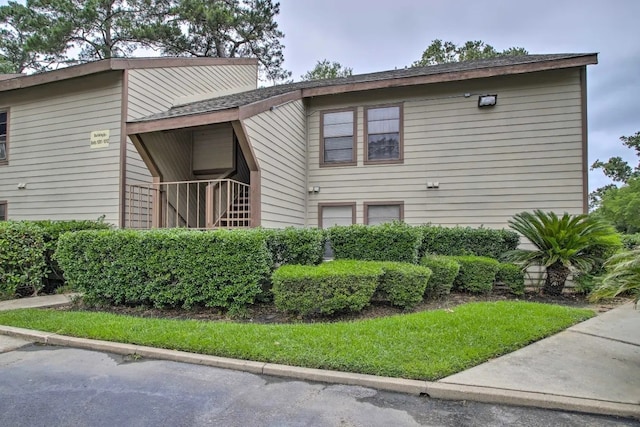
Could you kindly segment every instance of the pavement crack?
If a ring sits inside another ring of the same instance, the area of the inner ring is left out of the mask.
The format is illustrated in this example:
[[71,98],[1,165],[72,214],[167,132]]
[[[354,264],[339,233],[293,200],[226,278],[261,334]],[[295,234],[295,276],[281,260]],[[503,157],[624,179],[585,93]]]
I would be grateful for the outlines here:
[[570,332],[585,335],[603,339],[621,343],[634,346],[636,347],[640,347],[639,343],[635,343],[627,341],[614,338],[607,337],[591,333],[581,331],[577,331],[573,330],[575,331],[568,331]]

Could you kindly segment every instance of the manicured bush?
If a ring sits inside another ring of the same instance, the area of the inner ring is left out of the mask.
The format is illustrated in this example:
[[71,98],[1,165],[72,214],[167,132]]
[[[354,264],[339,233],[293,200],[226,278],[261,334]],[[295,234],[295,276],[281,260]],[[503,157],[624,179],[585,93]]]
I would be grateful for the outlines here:
[[425,297],[430,298],[443,296],[449,294],[455,279],[459,272],[460,268],[460,264],[456,260],[444,256],[430,255],[426,255],[421,258],[420,264],[430,269],[432,273],[428,286],[425,293]]
[[362,225],[340,226],[331,227],[328,231],[328,237],[334,252],[335,259],[353,259],[358,260],[406,262],[416,264],[418,260],[418,251],[420,246],[422,235],[419,229],[400,222],[394,222],[371,226]]
[[505,230],[497,230],[485,228],[457,227],[450,228],[438,226],[424,225],[419,227],[423,235],[422,243],[419,253],[421,257],[427,254],[448,255],[448,256],[471,255],[489,257],[497,259],[505,253],[518,247],[519,241],[519,235],[513,231]]
[[638,234],[624,234],[620,236],[624,249],[629,250],[631,250],[637,247],[640,247],[640,233],[636,233]]
[[42,229],[32,223],[26,222],[2,221],[0,225],[0,299],[12,298],[21,295],[37,294],[42,288],[43,284],[42,279],[46,270],[46,265],[44,253],[45,244]]
[[33,221],[34,224],[42,229],[44,240],[44,253],[47,266],[47,271],[43,279],[43,289],[45,293],[50,293],[64,284],[64,273],[58,264],[54,259],[53,255],[56,248],[59,236],[67,232],[74,232],[84,230],[102,230],[109,229],[110,225],[100,220],[96,221],[82,220],[54,221],[44,220],[39,221]]
[[274,302],[277,308],[282,311],[299,314],[304,316],[321,314],[328,315],[338,312],[347,311],[358,312],[368,305],[378,285],[379,278],[383,275],[383,269],[379,263],[365,263],[349,260],[327,262],[317,266],[288,265],[280,267],[272,275]]
[[272,262],[263,234],[248,230],[220,230],[203,232],[178,229],[168,230],[138,231],[132,230],[86,231],[65,234],[60,237],[55,256],[65,272],[65,276],[70,285],[85,293],[85,301],[93,304],[175,306],[187,308],[197,305],[227,309],[234,312],[242,311],[247,304],[252,304],[270,274]]
[[263,230],[266,236],[267,241],[267,245],[272,255],[275,267],[290,264],[315,265],[322,262],[325,242],[326,240],[324,230],[316,228],[300,228],[288,227],[284,229],[275,229]]
[[391,262],[383,262],[379,263],[383,270],[383,274],[380,278],[375,297],[380,300],[387,301],[393,305],[408,309],[412,308],[422,301],[432,273],[430,269],[423,266],[405,263]]
[[496,260],[488,257],[468,256],[457,256],[451,257],[460,264],[460,270],[454,281],[454,286],[457,290],[475,293],[487,293],[491,292],[498,268],[500,263]]
[[495,282],[507,286],[512,294],[521,296],[524,295],[525,285],[525,274],[520,267],[514,264],[506,263],[500,263],[496,273]]

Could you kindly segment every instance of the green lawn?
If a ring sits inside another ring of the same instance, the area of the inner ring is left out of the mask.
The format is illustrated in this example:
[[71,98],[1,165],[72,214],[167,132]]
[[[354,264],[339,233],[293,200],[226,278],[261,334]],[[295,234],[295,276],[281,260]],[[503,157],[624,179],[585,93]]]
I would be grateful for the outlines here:
[[593,316],[593,311],[553,305],[512,301],[472,303],[456,307],[452,310],[429,311],[353,322],[303,324],[259,324],[153,319],[92,312],[80,312],[30,309],[0,312],[0,324],[58,333],[66,335],[180,350],[213,355],[300,366],[415,379],[435,380],[471,367],[492,358],[515,350]]

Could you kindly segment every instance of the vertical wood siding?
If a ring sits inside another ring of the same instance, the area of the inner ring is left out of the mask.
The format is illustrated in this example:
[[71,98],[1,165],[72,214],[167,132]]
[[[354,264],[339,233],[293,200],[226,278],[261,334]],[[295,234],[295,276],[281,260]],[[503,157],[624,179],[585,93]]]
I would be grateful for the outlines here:
[[268,228],[278,228],[292,225],[301,226],[305,225],[306,183],[306,159],[307,155],[305,129],[305,111],[302,101],[295,101],[279,106],[273,111],[267,111],[244,121],[247,137],[252,146],[261,171],[261,225]]
[[[523,75],[426,86],[421,88],[387,89],[365,93],[310,99],[308,114],[308,185],[321,187],[320,193],[309,196],[307,225],[317,225],[317,203],[357,201],[357,223],[363,223],[363,202],[404,200],[406,222],[413,224],[430,223],[451,226],[459,225],[503,228],[514,214],[525,210],[540,209],[575,214],[582,213],[583,205],[582,124],[579,68]],[[404,104],[404,164],[376,165],[363,165],[363,106],[397,103]],[[354,107],[358,108],[358,166],[319,168],[320,110]],[[498,94],[497,106],[478,109],[478,94]],[[439,182],[439,189],[427,189],[427,182]]]
[[[8,201],[10,219],[51,219],[55,220],[74,219],[89,219],[94,220],[103,215],[108,223],[118,224],[119,188],[119,153],[121,110],[121,72],[111,72],[30,88],[2,93],[0,107],[10,107],[10,140],[9,166],[0,166],[0,199]],[[109,148],[90,149],[90,132],[107,129],[111,132]],[[21,190],[17,189],[18,183],[26,183],[28,188]]]

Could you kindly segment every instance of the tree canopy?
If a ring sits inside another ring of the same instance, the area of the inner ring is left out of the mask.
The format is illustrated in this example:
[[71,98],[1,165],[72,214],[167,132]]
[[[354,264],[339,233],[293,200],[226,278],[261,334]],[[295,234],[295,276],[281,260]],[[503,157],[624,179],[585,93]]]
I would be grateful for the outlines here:
[[352,75],[352,68],[342,66],[339,62],[331,62],[326,59],[318,61],[313,69],[301,76],[301,80],[305,81],[314,80],[347,77]]
[[527,55],[528,51],[521,47],[511,47],[502,51],[498,51],[494,47],[480,40],[468,41],[461,45],[457,45],[450,41],[443,41],[435,38],[423,53],[421,58],[413,63],[412,66],[416,67],[448,63],[470,60],[491,58],[503,56],[514,56]]
[[116,57],[129,57],[139,48],[150,48],[168,55],[214,57],[253,57],[258,59],[263,76],[274,81],[286,78],[291,74],[282,67],[284,61],[282,40],[284,36],[274,18],[279,14],[279,3],[266,0],[27,0],[25,6],[13,1],[5,6],[0,6],[0,66],[4,72],[43,71],[57,65]]
[[[594,190],[590,195],[590,207],[595,210],[595,214],[601,216],[613,223],[618,231],[631,234],[640,232],[640,192],[640,131],[631,136],[623,136],[619,139],[627,147],[633,149],[638,157],[638,164],[633,166],[618,156],[609,158],[606,162],[597,160],[591,165],[592,170],[599,169],[614,182]],[[614,183],[621,184],[620,188]]]

